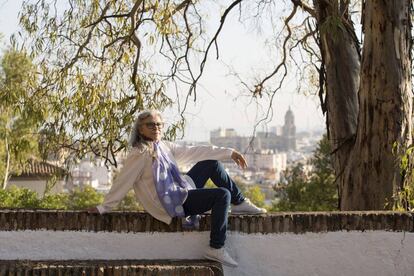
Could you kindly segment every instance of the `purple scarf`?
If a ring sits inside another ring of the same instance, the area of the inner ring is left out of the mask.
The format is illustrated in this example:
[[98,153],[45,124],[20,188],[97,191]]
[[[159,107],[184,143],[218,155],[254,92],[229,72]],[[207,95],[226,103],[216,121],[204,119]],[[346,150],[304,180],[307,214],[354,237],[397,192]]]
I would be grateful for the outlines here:
[[185,217],[183,206],[182,206],[188,195],[188,190],[192,189],[191,185],[182,178],[178,169],[174,161],[170,159],[168,155],[163,150],[159,143],[160,142],[154,142],[154,151],[156,155],[156,158],[152,164],[155,187],[160,201],[167,213],[172,217]]

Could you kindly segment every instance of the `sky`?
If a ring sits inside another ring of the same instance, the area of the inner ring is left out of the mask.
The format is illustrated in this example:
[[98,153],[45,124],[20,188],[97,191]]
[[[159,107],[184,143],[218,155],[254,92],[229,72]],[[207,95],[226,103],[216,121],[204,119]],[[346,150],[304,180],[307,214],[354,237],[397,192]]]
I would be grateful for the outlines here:
[[[254,77],[256,72],[260,72],[274,64],[271,53],[264,48],[265,39],[262,33],[251,26],[245,26],[239,22],[237,16],[230,16],[219,37],[220,60],[216,61],[214,51],[210,53],[210,58],[205,68],[204,75],[201,79],[196,102],[191,102],[185,114],[187,122],[183,140],[200,141],[208,141],[210,131],[219,128],[233,128],[241,135],[247,136],[252,134],[257,121],[261,118],[257,116],[257,106],[251,102],[251,97],[243,96],[246,92],[235,77],[230,75],[230,66],[247,78]],[[321,111],[319,100],[316,96],[304,95],[297,92],[298,79],[294,76],[290,76],[281,91],[277,93],[273,101],[273,118],[266,126],[260,125],[257,130],[264,130],[268,127],[283,125],[285,113],[290,107],[295,116],[295,123],[298,131],[309,131],[325,129],[325,121]],[[18,30],[18,14],[23,0],[0,0],[0,31],[3,35],[3,46],[8,40],[10,35]],[[211,17],[211,24],[212,28],[218,25],[218,18]],[[264,102],[261,108],[265,108]]]

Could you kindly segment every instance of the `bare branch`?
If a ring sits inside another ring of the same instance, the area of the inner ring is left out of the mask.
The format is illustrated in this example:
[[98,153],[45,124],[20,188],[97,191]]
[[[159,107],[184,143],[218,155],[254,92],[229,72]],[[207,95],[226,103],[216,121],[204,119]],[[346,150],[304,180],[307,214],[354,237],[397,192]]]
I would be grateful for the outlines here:
[[278,65],[273,72],[272,72],[267,76],[259,83],[255,86],[255,88],[253,92],[253,96],[262,96],[262,92],[264,88],[265,83],[277,74],[281,68],[284,68],[285,72],[287,71],[286,65],[287,47],[287,43],[291,37],[292,32],[290,27],[289,24],[290,21],[296,13],[297,9],[297,5],[294,5],[292,12],[289,15],[285,20],[285,26],[287,30],[288,33],[284,40],[282,48],[283,49],[282,60]]
[[[135,59],[133,68],[133,72],[131,78],[133,84],[136,92],[137,92],[139,97],[141,97],[141,95],[137,78],[138,67],[140,59],[141,49],[141,42],[137,36],[136,37],[135,31],[138,27],[140,23],[138,23],[136,27],[135,17],[139,7],[139,5],[143,4],[143,0],[141,0],[136,1],[136,2],[131,10],[130,14],[131,26],[130,37],[131,35],[131,40],[136,47],[137,51]],[[141,15],[142,17],[142,12]]]
[[[202,76],[209,52],[210,49],[213,43],[216,43],[218,36],[220,33],[227,17],[231,10],[236,6],[242,2],[244,0],[236,0],[226,9],[220,20],[220,24],[215,34],[211,40],[210,41],[205,52],[204,56],[200,65],[200,71],[198,75],[190,88],[189,94],[190,96],[193,90],[195,95],[196,93],[196,87],[197,83],[201,76]],[[217,52],[216,59],[218,59],[219,55],[218,50]]]
[[298,6],[302,8],[303,10],[307,12],[312,16],[316,18],[316,11],[312,8],[306,4],[304,3],[300,0],[291,0],[294,5],[294,6]]

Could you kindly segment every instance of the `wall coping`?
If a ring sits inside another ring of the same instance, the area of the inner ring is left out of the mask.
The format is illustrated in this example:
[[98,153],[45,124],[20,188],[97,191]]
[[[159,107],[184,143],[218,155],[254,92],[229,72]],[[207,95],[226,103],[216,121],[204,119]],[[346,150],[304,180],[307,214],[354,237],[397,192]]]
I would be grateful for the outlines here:
[[[413,212],[373,211],[353,211],[351,212],[291,212],[271,213],[263,215],[229,215],[229,230],[245,233],[295,233],[318,232],[382,230],[387,231],[399,231],[414,232]],[[84,211],[50,210],[8,209],[0,209],[0,231],[43,230],[61,231],[122,232],[180,232],[185,231],[181,225],[181,219],[174,218],[170,226],[155,219],[145,212],[120,211],[110,212],[102,215],[98,214],[90,214]],[[210,231],[210,215],[206,214],[201,217],[199,229],[194,231]]]
[[224,276],[222,265],[220,263],[208,260],[68,260],[64,261],[48,260],[37,261],[29,260],[0,260],[0,275],[15,275],[19,276],[32,275],[85,275],[102,276],[106,275],[110,276],[123,275],[175,275],[179,276],[183,275],[218,276]]

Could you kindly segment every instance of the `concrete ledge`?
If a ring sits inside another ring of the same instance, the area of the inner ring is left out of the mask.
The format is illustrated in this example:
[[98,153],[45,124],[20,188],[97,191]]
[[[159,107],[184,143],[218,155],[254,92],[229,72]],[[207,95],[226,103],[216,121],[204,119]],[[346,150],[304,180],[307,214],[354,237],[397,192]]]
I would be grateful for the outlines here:
[[[275,213],[257,216],[251,215],[230,215],[229,220],[229,230],[244,233],[295,233],[318,232],[351,231],[381,230],[414,232],[413,214],[409,212],[384,212],[371,211],[367,212],[318,212],[296,213]],[[170,225],[160,222],[144,212],[113,212],[102,215],[96,214],[89,214],[83,211],[39,210],[3,209],[0,212],[0,231],[39,230],[69,231],[114,232],[183,232],[180,219],[174,219]],[[200,224],[200,231],[210,231],[210,215],[203,215]]]
[[96,276],[100,275],[104,276],[121,275],[174,275],[178,276],[185,275],[216,276],[223,276],[223,270],[221,264],[206,260],[115,260],[108,260],[104,261],[94,260],[76,260],[56,261],[48,260],[42,261],[20,260],[0,260],[0,275],[12,275],[16,276],[33,275],[47,275],[51,276],[56,275],[75,275]]

